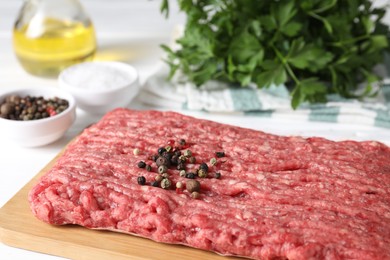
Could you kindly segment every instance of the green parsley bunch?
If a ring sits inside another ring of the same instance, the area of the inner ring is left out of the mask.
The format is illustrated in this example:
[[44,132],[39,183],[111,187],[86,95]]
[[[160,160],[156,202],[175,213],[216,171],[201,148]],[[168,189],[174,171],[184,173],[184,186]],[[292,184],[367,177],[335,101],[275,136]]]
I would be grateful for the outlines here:
[[[177,42],[181,49],[174,51],[165,45],[161,46],[168,54],[167,61],[171,70],[171,77],[178,70],[182,71],[190,80],[199,86],[210,80],[218,80],[246,86],[254,84],[261,88],[284,83],[290,88],[292,108],[297,108],[303,101],[316,102],[325,102],[327,94],[335,93],[348,98],[358,98],[375,94],[371,85],[380,79],[373,71],[373,67],[382,62],[385,50],[388,49],[390,36],[389,27],[382,22],[387,7],[374,8],[371,0],[271,0],[267,1],[257,0],[178,0],[180,9],[186,13],[187,19],[183,36]],[[160,10],[167,15],[169,10],[168,0],[163,0]],[[358,85],[363,82],[367,85],[362,93],[357,94]]]

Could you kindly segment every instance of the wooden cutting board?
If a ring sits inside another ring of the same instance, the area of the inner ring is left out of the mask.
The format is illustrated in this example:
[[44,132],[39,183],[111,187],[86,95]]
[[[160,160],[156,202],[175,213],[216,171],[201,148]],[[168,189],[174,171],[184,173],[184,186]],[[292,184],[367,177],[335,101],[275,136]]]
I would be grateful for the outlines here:
[[130,235],[107,231],[90,230],[82,227],[73,225],[59,226],[55,226],[47,224],[35,218],[31,213],[27,199],[28,193],[34,184],[38,182],[38,178],[51,168],[62,152],[43,169],[12,198],[0,209],[0,241],[10,246],[39,252],[74,259],[92,260],[103,259],[132,259],[136,260],[147,259],[189,260],[196,259],[227,259],[231,260],[240,258],[230,257],[223,257],[211,252],[204,251],[184,246],[158,243],[150,240]]

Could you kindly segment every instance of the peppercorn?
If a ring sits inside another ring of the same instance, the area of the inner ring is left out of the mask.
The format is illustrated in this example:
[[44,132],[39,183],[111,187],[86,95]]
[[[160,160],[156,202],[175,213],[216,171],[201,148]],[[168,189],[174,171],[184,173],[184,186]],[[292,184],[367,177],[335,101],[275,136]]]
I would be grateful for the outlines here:
[[200,164],[199,169],[201,169],[205,171],[206,172],[207,172],[209,168],[207,164],[203,162],[203,163]]
[[198,193],[200,189],[200,185],[199,181],[195,180],[187,180],[186,183],[186,187],[187,191],[191,192],[191,193],[195,191],[198,191]]
[[150,184],[154,187],[159,187],[159,183],[161,182],[155,181],[154,181]]
[[159,155],[157,154],[155,154],[151,156],[151,158],[155,163],[156,161],[159,157]]
[[158,174],[155,176],[155,181],[160,182],[163,178],[164,177]]
[[179,142],[180,145],[183,146],[187,143],[186,142],[185,139],[180,139]]
[[177,170],[185,170],[185,164],[183,162],[179,162],[177,166]]
[[177,165],[179,160],[179,157],[177,155],[173,155],[171,159],[171,164],[173,165]]
[[186,174],[185,170],[181,170],[179,173],[180,177],[185,177],[186,175]]
[[172,148],[173,147],[169,145],[165,147],[166,151],[169,152],[170,152]]
[[180,155],[178,159],[179,164],[181,162],[185,162],[187,159],[188,158],[184,155]]
[[180,189],[183,188],[183,183],[179,181],[179,182],[176,183],[176,188]]
[[168,162],[167,158],[163,157],[164,156],[159,156],[156,161],[156,165],[159,166],[163,165],[168,166]]
[[211,158],[210,161],[210,165],[215,166],[217,162],[217,159],[215,158]]
[[225,153],[223,152],[217,152],[215,153],[218,158],[220,158],[225,157]]
[[133,151],[134,156],[135,155],[139,155],[140,151],[138,148],[135,148]]
[[192,154],[191,150],[188,149],[183,152],[185,153],[183,153],[185,157],[189,157],[193,155]]
[[139,161],[137,165],[139,168],[145,168],[146,167],[146,163],[143,161]]
[[14,110],[14,106],[10,103],[3,103],[1,106],[0,111],[2,115],[7,115],[13,112]]
[[169,189],[171,186],[171,181],[169,179],[165,178],[160,182],[160,184],[161,188],[165,189]]
[[147,164],[145,167],[145,168],[149,173],[152,169],[151,165]]
[[193,156],[192,155],[189,159],[189,162],[192,164],[196,163],[196,158]]
[[[35,97],[27,96],[23,98],[17,95],[11,95],[6,97],[4,101],[0,105],[0,116],[3,118],[13,120],[32,120],[44,118],[58,114],[67,109],[69,105],[68,101],[57,98],[54,98],[46,100],[42,97]],[[51,102],[53,110],[50,114],[47,110],[47,103]],[[59,106],[60,101],[65,104],[63,106]],[[41,113],[44,111],[48,113],[45,114]],[[36,114],[38,112],[41,114]]]
[[165,152],[166,152],[166,149],[164,147],[160,147],[159,149],[158,147],[158,154],[161,155]]
[[207,171],[206,171],[203,169],[199,169],[198,172],[197,171],[199,177],[202,178],[206,178],[208,176]]
[[161,176],[164,178],[168,178],[169,176],[169,174],[167,173],[163,173]]
[[161,174],[162,174],[167,172],[168,168],[166,165],[160,165],[158,168],[158,173]]
[[141,185],[145,185],[146,181],[145,177],[143,176],[139,176],[137,179],[138,184]]
[[189,179],[195,179],[196,176],[195,173],[191,172],[187,173],[186,173],[185,177]]
[[175,150],[174,152],[174,156],[175,155],[179,157],[181,156],[181,151],[179,150]]
[[196,191],[195,191],[191,193],[192,198],[197,199],[201,198],[200,197],[200,193]]
[[169,163],[170,163],[171,160],[173,156],[173,153],[167,152],[165,152],[161,155],[165,158],[166,158]]
[[215,174],[215,178],[218,179],[220,179],[221,175],[221,173],[220,172],[216,172]]

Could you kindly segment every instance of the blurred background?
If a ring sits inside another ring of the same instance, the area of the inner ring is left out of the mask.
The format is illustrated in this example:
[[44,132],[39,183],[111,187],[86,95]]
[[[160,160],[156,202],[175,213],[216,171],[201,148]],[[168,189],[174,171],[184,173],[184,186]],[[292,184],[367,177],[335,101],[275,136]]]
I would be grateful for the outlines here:
[[[145,66],[153,66],[159,58],[162,52],[159,46],[162,43],[169,43],[175,26],[179,24],[183,24],[185,20],[184,14],[179,12],[176,1],[171,1],[170,10],[170,16],[166,19],[160,12],[160,7],[161,1],[153,0],[81,0],[81,2],[92,21],[95,27],[98,45],[97,60],[113,60],[122,61],[130,63],[143,71]],[[15,56],[12,45],[12,29],[19,11],[24,1],[22,0],[0,0],[0,55],[2,60],[0,67],[0,88],[9,85],[20,86],[21,82],[20,77],[28,78],[29,84],[42,84],[52,85],[54,81],[32,76],[25,72],[19,64]],[[148,75],[140,75],[145,77]]]

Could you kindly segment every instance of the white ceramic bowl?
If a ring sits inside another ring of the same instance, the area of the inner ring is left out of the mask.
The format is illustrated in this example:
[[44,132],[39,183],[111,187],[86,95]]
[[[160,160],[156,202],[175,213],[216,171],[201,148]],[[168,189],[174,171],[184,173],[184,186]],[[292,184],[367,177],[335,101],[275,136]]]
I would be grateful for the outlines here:
[[41,96],[47,99],[56,97],[67,100],[69,104],[68,108],[57,115],[41,119],[24,121],[20,121],[5,119],[0,117],[0,125],[1,137],[20,146],[27,147],[33,147],[42,146],[53,142],[61,138],[73,123],[76,117],[75,109],[76,107],[75,99],[68,93],[56,87],[50,88],[31,88],[17,89],[5,91],[0,91],[0,104],[2,104],[6,97],[12,95],[17,95],[24,97],[28,95],[36,97]]
[[138,72],[135,68],[127,64],[119,62],[85,62],[69,67],[60,73],[58,80],[60,88],[69,92],[75,97],[78,108],[93,114],[103,114],[117,107],[126,107],[138,93],[140,89]]

